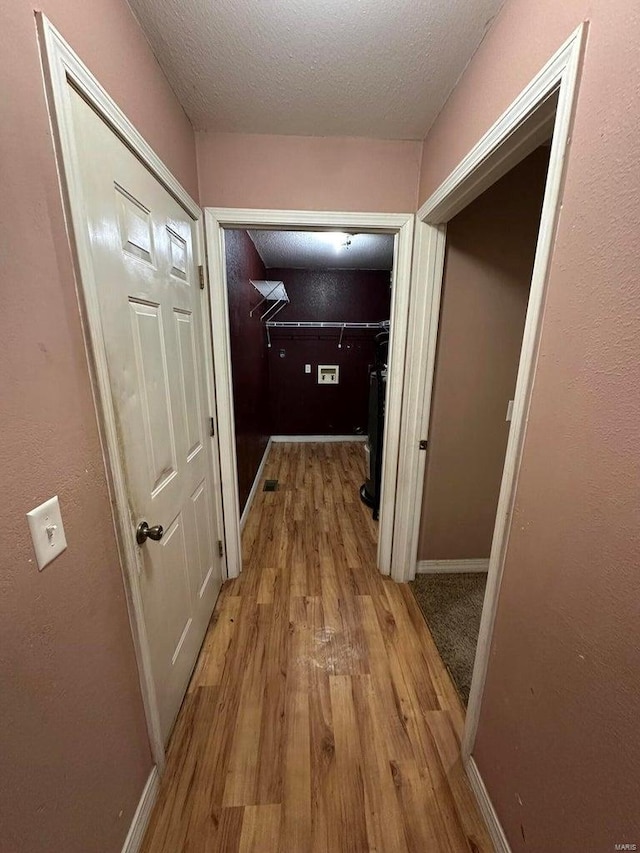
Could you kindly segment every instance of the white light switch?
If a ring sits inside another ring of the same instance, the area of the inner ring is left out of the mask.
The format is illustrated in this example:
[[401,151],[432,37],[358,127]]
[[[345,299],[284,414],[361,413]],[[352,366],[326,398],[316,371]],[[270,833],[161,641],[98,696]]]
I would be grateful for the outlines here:
[[311,372],[311,364],[305,364],[305,372],[306,374],[310,374]]
[[58,497],[55,496],[27,513],[27,518],[36,555],[39,570],[41,570],[67,548],[67,544],[62,521]]
[[506,420],[509,423],[512,419],[514,400],[509,400],[507,409]]

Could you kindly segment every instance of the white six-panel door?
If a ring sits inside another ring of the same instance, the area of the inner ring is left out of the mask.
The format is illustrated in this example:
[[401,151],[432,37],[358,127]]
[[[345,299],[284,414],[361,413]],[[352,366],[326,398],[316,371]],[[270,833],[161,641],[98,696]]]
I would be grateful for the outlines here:
[[121,459],[125,473],[130,515],[130,534],[134,539],[139,522],[163,526],[163,538],[138,545],[138,573],[162,734],[167,741],[186,689],[221,585],[221,564],[213,501],[212,466],[202,334],[201,300],[194,252],[197,226],[181,206],[78,94],[72,91],[74,127],[95,285],[98,294],[113,405],[118,423]]

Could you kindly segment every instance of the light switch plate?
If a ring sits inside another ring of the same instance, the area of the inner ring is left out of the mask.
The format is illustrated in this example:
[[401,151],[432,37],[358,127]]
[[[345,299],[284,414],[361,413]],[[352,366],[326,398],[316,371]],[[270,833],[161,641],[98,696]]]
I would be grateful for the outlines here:
[[63,526],[58,498],[55,496],[27,513],[27,518],[34,547],[39,570],[41,570],[68,547]]
[[509,400],[508,403],[506,418],[506,421],[509,422],[512,420],[513,408],[514,404],[514,400]]
[[305,364],[305,372],[306,374],[310,374],[311,372],[311,364]]

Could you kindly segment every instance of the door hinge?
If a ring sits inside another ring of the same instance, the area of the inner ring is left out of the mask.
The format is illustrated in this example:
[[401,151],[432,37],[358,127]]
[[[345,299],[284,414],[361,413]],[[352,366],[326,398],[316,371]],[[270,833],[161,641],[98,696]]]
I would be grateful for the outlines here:
[[215,436],[215,422],[214,417],[210,417],[210,436]]
[[218,540],[218,549],[219,557],[223,558],[224,554],[223,544],[222,540]]
[[199,281],[200,289],[204,291],[205,285],[204,266],[199,264],[198,269]]
[[427,445],[428,443],[426,439],[424,439],[419,441],[419,449],[421,450],[425,450],[427,449]]

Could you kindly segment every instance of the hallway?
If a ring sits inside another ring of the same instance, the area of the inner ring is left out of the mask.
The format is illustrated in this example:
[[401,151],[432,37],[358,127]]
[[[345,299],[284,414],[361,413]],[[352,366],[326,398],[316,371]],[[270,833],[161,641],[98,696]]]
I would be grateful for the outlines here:
[[364,477],[364,457],[361,442],[272,444],[263,477],[280,481],[277,492],[257,492],[243,535],[243,576],[224,585],[169,747],[168,765],[143,846],[145,853],[264,851],[336,853],[359,851],[434,853],[438,851],[490,851],[492,847],[462,769],[459,748],[464,713],[410,589],[381,576],[375,568],[376,526],[357,494]]

